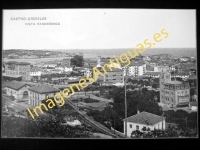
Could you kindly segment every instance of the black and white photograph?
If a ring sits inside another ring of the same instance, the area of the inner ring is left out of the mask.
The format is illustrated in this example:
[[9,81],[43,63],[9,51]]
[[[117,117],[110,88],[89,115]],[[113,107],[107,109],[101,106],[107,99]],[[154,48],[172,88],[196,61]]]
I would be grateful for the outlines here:
[[1,117],[1,138],[12,138],[91,139],[151,139],[184,138],[198,138],[198,104],[197,63],[197,32],[196,9],[148,9],[102,8],[74,9],[65,8],[61,9],[3,9],[2,14],[2,78]]

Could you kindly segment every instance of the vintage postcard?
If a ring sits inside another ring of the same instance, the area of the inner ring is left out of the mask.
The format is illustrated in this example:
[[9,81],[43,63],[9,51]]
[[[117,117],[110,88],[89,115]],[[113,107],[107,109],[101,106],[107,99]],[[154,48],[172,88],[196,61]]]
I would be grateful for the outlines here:
[[1,138],[87,138],[120,139],[129,138],[198,138],[197,118],[198,108],[197,68],[196,25],[196,9],[190,9],[78,9],[4,9],[3,14],[2,85],[2,101]]

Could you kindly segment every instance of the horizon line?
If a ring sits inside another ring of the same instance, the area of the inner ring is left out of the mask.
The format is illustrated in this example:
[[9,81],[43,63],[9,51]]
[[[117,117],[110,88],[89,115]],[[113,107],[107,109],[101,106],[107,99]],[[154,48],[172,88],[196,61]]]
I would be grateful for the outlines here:
[[[14,49],[15,48],[5,49],[2,50],[96,50],[105,49],[103,50],[108,49],[130,49],[135,48],[133,47],[131,48],[81,48],[83,49],[79,48],[74,48],[60,49],[47,49],[49,48],[43,49],[22,49],[20,48]],[[173,47],[169,48],[161,47],[159,48],[145,48],[148,49],[164,49],[162,48],[169,49],[176,49],[185,48],[189,48],[196,49],[196,47]],[[140,48],[136,48],[134,49],[138,49]]]

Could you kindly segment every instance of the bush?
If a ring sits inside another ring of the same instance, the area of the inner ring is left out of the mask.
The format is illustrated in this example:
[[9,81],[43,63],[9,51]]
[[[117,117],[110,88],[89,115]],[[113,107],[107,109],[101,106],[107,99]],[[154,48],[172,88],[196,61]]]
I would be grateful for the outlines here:
[[14,96],[10,96],[10,98],[13,102],[15,99],[15,97]]

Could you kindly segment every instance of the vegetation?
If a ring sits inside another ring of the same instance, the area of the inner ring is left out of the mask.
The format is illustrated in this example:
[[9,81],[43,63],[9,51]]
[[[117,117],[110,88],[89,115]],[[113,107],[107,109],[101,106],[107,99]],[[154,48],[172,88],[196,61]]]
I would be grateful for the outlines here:
[[174,110],[171,110],[164,112],[164,116],[166,117],[166,122],[171,123],[175,123],[179,125],[177,126],[183,130],[185,130],[185,128],[193,129],[197,128],[197,112],[193,112],[189,113],[183,110],[179,110],[175,111]]
[[[58,137],[75,138],[79,138],[80,136],[76,134],[77,130],[76,128],[76,130],[72,127],[68,126],[64,126],[60,125],[59,120],[55,120],[54,118],[50,118],[38,117],[35,121],[27,119],[19,118],[14,116],[10,117],[4,117],[3,115],[2,120],[3,124],[2,125],[2,137]],[[88,135],[84,134],[86,135],[81,135],[81,137],[88,137]]]
[[2,116],[2,136],[5,137],[56,137],[77,138],[89,138],[89,135],[84,132],[84,129],[80,128],[75,128],[68,126],[64,126],[60,124],[60,120],[65,116],[69,114],[77,116],[77,113],[74,112],[72,107],[70,105],[66,104],[64,106],[59,108],[55,107],[48,112],[48,117],[40,116],[33,120],[28,118],[28,119],[12,116],[10,117]]
[[[117,89],[111,92],[109,92],[113,94],[112,96],[114,99],[114,103],[110,103],[102,112],[96,110],[94,111],[90,111],[87,113],[90,117],[91,116],[97,121],[107,126],[108,127],[104,122],[109,120],[114,127],[114,119],[115,121],[115,129],[121,131],[123,131],[123,123],[122,119],[124,119],[125,118],[124,113],[125,115],[124,97],[124,89],[122,88],[115,88]],[[141,111],[146,111],[154,114],[161,115],[161,110],[157,103],[157,100],[153,99],[156,94],[156,92],[152,91],[135,91],[133,92],[127,92],[127,104],[128,108],[127,109],[128,115],[126,116],[131,116],[136,114],[138,109]]]
[[76,55],[69,61],[71,62],[71,66],[82,67],[83,67],[84,63],[84,61],[83,56],[77,55]]
[[161,138],[164,137],[162,138],[170,137],[168,138],[173,137],[197,137],[197,133],[196,131],[192,132],[191,131],[187,129],[188,130],[183,130],[179,128],[169,126],[167,129],[162,131],[162,130],[157,129],[151,130],[148,128],[147,129],[143,128],[142,131],[138,130],[136,130],[131,133],[131,137],[134,138]]

